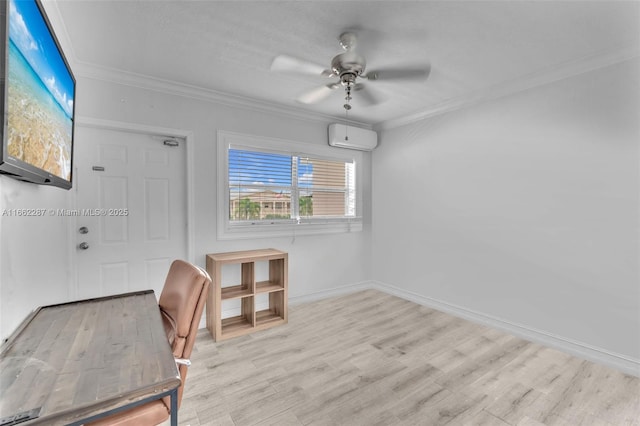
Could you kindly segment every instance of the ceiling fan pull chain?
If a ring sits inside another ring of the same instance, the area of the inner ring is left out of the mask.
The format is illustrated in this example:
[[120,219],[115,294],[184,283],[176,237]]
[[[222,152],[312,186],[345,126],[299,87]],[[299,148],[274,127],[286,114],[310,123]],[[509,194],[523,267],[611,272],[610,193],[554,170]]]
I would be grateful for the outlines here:
[[351,98],[352,99],[350,94],[351,92],[351,83],[347,83],[347,84],[345,87],[346,96],[345,97],[346,102],[343,106],[347,111],[351,109],[350,102]]
[[348,110],[346,111],[345,126],[345,136],[344,140],[347,141],[349,140],[348,135]]
[[351,84],[352,83],[348,82],[345,87],[346,96],[345,97],[346,102],[343,106],[345,110],[345,136],[344,140],[348,142],[348,115],[349,111],[351,108],[350,104],[350,100],[352,99],[350,94],[351,92]]

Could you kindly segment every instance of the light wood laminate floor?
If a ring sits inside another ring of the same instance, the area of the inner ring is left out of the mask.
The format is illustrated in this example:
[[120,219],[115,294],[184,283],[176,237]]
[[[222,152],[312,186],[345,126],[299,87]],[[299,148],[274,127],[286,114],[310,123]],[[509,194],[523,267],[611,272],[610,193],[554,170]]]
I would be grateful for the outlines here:
[[289,324],[216,344],[205,329],[200,331],[194,351],[179,416],[181,425],[430,425],[564,425],[640,425],[640,379],[492,329],[374,290],[369,290],[340,297],[290,307]]

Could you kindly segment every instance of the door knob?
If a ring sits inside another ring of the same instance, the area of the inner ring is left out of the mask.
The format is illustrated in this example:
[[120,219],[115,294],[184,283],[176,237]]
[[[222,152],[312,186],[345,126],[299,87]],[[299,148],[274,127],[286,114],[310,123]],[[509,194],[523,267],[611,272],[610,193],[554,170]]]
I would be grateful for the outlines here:
[[78,246],[79,249],[83,250],[87,250],[89,248],[89,244],[85,242],[81,242]]

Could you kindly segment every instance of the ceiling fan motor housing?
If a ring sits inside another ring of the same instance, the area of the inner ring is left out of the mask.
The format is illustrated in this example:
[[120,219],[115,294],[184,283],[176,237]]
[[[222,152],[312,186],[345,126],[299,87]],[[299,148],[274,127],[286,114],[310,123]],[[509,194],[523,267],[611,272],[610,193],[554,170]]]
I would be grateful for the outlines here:
[[332,60],[331,65],[332,70],[335,75],[339,76],[343,84],[351,83],[355,83],[355,78],[363,74],[366,66],[366,61],[364,57],[352,51],[348,51],[334,57]]

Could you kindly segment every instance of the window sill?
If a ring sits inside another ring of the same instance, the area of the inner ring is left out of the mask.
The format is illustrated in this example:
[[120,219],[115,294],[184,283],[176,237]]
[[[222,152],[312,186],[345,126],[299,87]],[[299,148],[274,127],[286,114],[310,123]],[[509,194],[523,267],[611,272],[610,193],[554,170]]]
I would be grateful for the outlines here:
[[248,223],[230,225],[218,230],[217,237],[220,240],[249,239],[281,237],[292,237],[306,235],[320,235],[325,234],[359,232],[363,230],[362,219],[356,219],[349,221],[330,221],[332,220],[295,223],[282,223],[266,224],[262,223],[256,224]]

